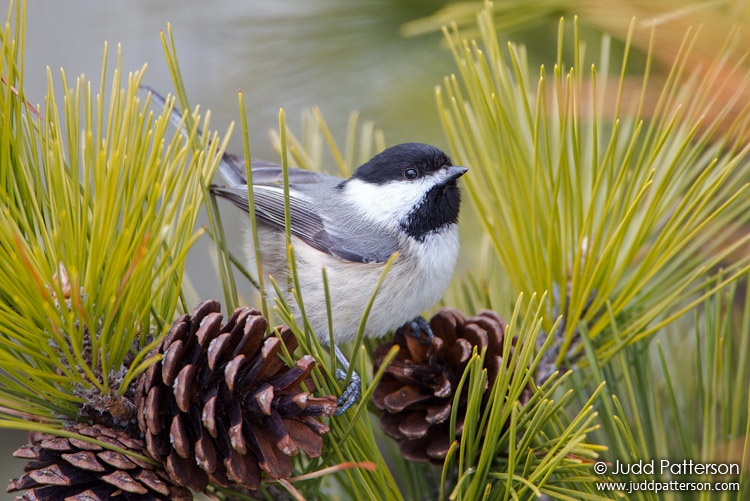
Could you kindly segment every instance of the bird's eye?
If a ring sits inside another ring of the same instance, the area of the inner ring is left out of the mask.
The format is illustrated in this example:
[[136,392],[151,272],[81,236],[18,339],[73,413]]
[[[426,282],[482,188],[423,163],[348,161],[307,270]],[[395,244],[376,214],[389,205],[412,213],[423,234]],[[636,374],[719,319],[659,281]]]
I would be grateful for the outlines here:
[[404,175],[405,179],[409,180],[413,180],[417,178],[418,176],[418,171],[414,168],[409,168],[404,171]]

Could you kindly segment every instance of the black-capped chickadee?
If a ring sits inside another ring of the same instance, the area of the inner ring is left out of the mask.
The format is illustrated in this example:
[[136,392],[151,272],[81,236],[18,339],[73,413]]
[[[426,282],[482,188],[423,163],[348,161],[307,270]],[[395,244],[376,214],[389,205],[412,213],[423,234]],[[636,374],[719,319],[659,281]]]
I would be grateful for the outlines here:
[[[334,343],[344,343],[355,338],[365,309],[376,287],[387,260],[397,251],[398,255],[385,277],[366,322],[365,335],[381,336],[411,321],[429,327],[420,315],[439,301],[451,280],[459,252],[458,223],[460,196],[457,181],[468,169],[453,164],[447,155],[437,148],[422,143],[404,143],[386,149],[359,167],[348,180],[297,168],[288,168],[292,241],[298,278],[307,321],[322,343],[329,344],[329,324],[322,268],[326,269],[328,278]],[[265,275],[272,276],[281,287],[287,284],[287,262],[282,167],[277,164],[252,160],[253,189],[262,269]],[[243,159],[225,154],[219,169],[230,187],[211,186],[211,190],[245,211],[249,211],[248,190]],[[357,376],[342,397],[343,411],[358,398],[359,386]],[[299,306],[291,296],[287,300],[301,326]],[[253,241],[249,238],[250,272],[255,270]],[[337,359],[348,369],[348,363],[336,346]],[[165,98],[145,87],[163,107]],[[181,128],[180,113],[174,109],[172,119]]]
[[[290,215],[292,239],[297,271],[306,317],[313,331],[325,345],[329,341],[329,326],[322,269],[327,268],[334,340],[336,344],[354,340],[364,312],[389,257],[397,251],[398,256],[385,277],[366,322],[365,335],[381,336],[411,321],[426,325],[420,315],[439,301],[451,280],[459,252],[458,223],[460,193],[456,182],[468,169],[453,165],[447,155],[435,147],[418,143],[405,143],[388,148],[361,166],[347,179],[295,168],[289,168]],[[281,284],[287,284],[287,267],[282,169],[278,165],[254,162],[252,168],[254,197],[262,271]],[[248,212],[248,196],[243,160],[227,155],[219,168],[232,187],[212,187],[213,192]],[[359,378],[355,375],[340,401],[339,413],[348,409],[359,396]],[[299,322],[300,308],[293,299],[286,298]],[[255,270],[253,243],[250,237],[250,270]],[[348,362],[336,347],[337,358],[348,368]]]
[[[468,169],[454,165],[443,152],[432,146],[416,143],[405,143],[386,149],[361,166],[347,179],[295,168],[289,168],[291,231],[299,282],[307,319],[316,335],[325,343],[328,339],[328,321],[321,269],[325,266],[328,276],[334,340],[338,343],[354,340],[365,307],[374,291],[386,261],[395,251],[400,254],[386,276],[367,319],[366,335],[381,336],[415,318],[438,302],[451,280],[459,251],[458,222],[460,197],[457,181]],[[287,284],[287,267],[284,225],[284,196],[281,181],[281,167],[262,163],[253,165],[253,188],[263,273],[274,277],[278,284]],[[212,187],[213,192],[248,212],[248,196],[242,160],[228,155],[220,168],[231,187]],[[300,315],[296,302],[288,298],[295,314]],[[251,246],[248,253],[254,263],[254,253]]]

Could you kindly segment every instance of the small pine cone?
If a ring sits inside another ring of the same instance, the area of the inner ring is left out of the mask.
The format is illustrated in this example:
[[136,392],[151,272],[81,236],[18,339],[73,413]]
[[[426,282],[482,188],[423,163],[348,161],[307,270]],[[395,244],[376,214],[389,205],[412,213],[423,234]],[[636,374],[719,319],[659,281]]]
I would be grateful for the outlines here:
[[[28,460],[24,475],[11,481],[7,488],[8,492],[27,491],[16,499],[25,500],[73,501],[120,500],[188,500],[193,499],[189,491],[174,484],[163,469],[141,460],[77,438],[60,437],[34,431],[30,435],[30,443],[13,452],[15,457]],[[101,425],[91,426],[77,423],[66,430],[145,456],[145,443],[132,438],[124,432]]]
[[[456,388],[472,355],[473,347],[486,348],[485,365],[488,377],[484,405],[489,395],[489,391],[503,366],[502,355],[506,323],[493,312],[487,310],[474,317],[466,318],[457,310],[444,308],[437,312],[429,321],[434,337],[427,344],[425,332],[414,333],[406,326],[396,331],[393,341],[382,344],[374,353],[374,371],[378,370],[384,358],[394,344],[400,347],[399,353],[387,368],[373,395],[373,402],[381,411],[381,427],[385,433],[399,442],[401,453],[407,460],[442,464],[450,447],[449,436],[450,419]],[[461,435],[466,409],[466,390],[461,397],[457,416],[456,435]],[[521,402],[527,401],[531,391],[527,388]]]
[[313,357],[303,356],[291,369],[278,357],[283,343],[291,353],[297,346],[295,338],[287,327],[279,328],[281,339],[275,336],[263,337],[269,323],[253,308],[238,308],[223,326],[218,301],[205,301],[197,306],[191,315],[184,315],[174,322],[155,354],[162,354],[163,358],[140,377],[136,387],[136,399],[140,427],[145,436],[148,451],[153,458],[163,462],[172,479],[179,484],[202,492],[209,482],[225,486],[242,487],[253,490],[258,488],[262,471],[275,480],[292,476],[291,457],[301,450],[311,457],[319,457],[322,451],[322,435],[330,429],[317,418],[331,415],[336,409],[336,397],[316,397],[302,388],[302,382],[311,392],[316,389],[309,375],[315,364]]

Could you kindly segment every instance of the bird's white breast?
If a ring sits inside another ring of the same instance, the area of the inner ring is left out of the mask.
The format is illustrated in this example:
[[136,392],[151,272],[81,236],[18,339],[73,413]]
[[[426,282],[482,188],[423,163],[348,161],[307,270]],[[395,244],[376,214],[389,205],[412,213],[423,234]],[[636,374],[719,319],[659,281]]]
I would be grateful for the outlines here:
[[[420,242],[405,236],[399,256],[387,275],[373,305],[365,329],[366,335],[374,337],[382,336],[416,317],[437,303],[448,286],[452,276],[459,250],[457,225],[453,224],[438,232],[430,233]],[[293,236],[297,270],[306,317],[317,337],[326,344],[329,336],[328,320],[321,266],[325,266],[328,277],[334,335],[337,342],[352,341],[356,335],[362,315],[374,291],[385,264],[348,263],[315,249]],[[284,256],[280,254],[264,255],[262,259],[266,267],[264,274],[272,274],[279,286],[284,287],[287,282]],[[261,232],[260,238],[266,241],[264,247],[268,248],[268,238],[277,240],[270,248],[283,249],[283,233],[266,229]],[[290,293],[285,296],[301,326],[301,309]],[[270,293],[273,289],[267,284],[267,289]]]

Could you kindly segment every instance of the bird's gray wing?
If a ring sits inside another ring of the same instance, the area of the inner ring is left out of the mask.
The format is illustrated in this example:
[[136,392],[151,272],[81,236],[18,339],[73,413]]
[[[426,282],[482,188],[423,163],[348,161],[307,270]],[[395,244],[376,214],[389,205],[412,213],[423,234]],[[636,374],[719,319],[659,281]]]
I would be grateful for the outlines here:
[[[320,213],[314,205],[294,191],[290,191],[290,205],[291,233],[319,251],[324,252],[344,261],[367,263],[384,263],[397,249],[397,240],[382,230],[366,229],[348,221],[343,225],[337,225],[332,222],[332,218]],[[285,229],[283,188],[277,186],[254,185],[254,192],[256,219],[281,231]],[[246,187],[224,187],[212,186],[211,190],[219,196],[225,198],[246,212],[249,210]]]

